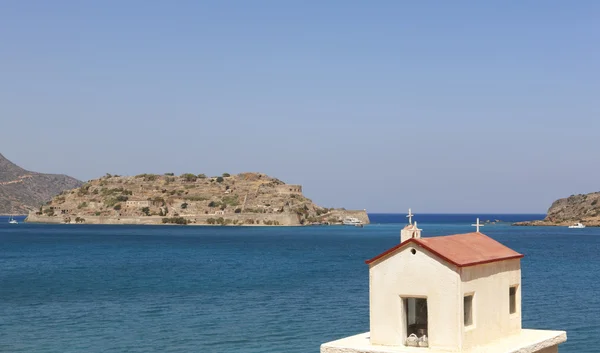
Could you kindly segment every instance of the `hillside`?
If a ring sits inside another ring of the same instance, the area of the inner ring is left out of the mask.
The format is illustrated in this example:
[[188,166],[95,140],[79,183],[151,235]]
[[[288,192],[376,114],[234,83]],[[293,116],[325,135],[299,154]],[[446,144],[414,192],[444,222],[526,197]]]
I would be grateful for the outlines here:
[[82,185],[80,181],[65,175],[46,174],[28,171],[16,165],[0,154],[0,214],[27,214],[30,210],[35,209],[61,192]]
[[600,226],[600,192],[586,194],[572,195],[569,197],[556,200],[551,206],[548,211],[545,219],[540,221],[521,222],[513,224],[519,226],[566,226],[571,225],[576,222],[580,222],[587,226]]
[[243,173],[236,175],[224,174],[218,177],[206,177],[205,175],[185,174],[177,176],[170,173],[165,175],[145,174],[134,176],[119,176],[107,175],[99,179],[93,180],[75,189],[64,192],[53,199],[40,209],[30,213],[27,221],[33,222],[108,224],[220,224],[243,225],[299,225],[329,223],[340,223],[346,215],[356,217],[368,224],[368,218],[365,211],[352,211],[328,209],[316,205],[302,194],[302,187],[298,185],[289,185],[279,180],[260,173]]

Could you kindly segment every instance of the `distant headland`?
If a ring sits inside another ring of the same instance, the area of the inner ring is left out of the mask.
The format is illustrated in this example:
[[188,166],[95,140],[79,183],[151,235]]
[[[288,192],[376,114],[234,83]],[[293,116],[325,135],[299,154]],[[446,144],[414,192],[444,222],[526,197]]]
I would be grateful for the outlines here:
[[135,176],[121,176],[108,174],[101,178],[90,181],[77,188],[63,192],[28,215],[26,222],[47,223],[126,224],[239,225],[276,225],[285,226],[331,224],[342,224],[343,220],[349,217],[356,218],[364,224],[370,223],[366,210],[354,211],[320,207],[304,196],[301,185],[289,185],[280,180],[261,173],[243,173],[236,175],[224,173],[220,176],[207,177],[203,174],[193,174],[189,173],[176,176],[172,173],[160,174],[143,174]]
[[11,215],[26,214],[62,191],[74,188],[84,184],[76,179],[65,175],[53,174],[47,174],[26,170],[13,163],[0,153],[0,214]]
[[600,226],[600,192],[593,192],[593,193],[573,195],[569,197],[556,200],[548,210],[547,215],[543,220],[520,222],[514,223],[515,226],[568,226],[573,224],[579,222],[586,226],[596,227]]

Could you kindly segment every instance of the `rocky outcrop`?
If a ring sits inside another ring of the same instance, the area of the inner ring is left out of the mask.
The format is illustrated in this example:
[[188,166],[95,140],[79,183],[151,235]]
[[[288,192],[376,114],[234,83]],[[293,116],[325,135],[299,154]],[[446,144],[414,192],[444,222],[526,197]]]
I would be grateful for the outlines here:
[[567,226],[579,222],[587,226],[600,226],[600,192],[586,194],[572,195],[570,197],[557,200],[551,205],[544,220],[513,223],[513,225],[520,226]]
[[36,209],[56,195],[63,191],[82,185],[81,181],[65,175],[46,174],[28,171],[16,165],[0,154],[0,214],[26,214],[31,210]]
[[304,196],[300,185],[289,185],[277,179],[261,173],[243,173],[236,175],[225,173],[221,176],[209,177],[189,173],[178,176],[168,173],[163,175],[145,174],[134,176],[119,176],[107,175],[99,179],[90,181],[78,188],[61,193],[43,206],[29,214],[26,222],[61,223],[113,224],[181,224],[214,225],[282,225],[286,226],[318,224],[341,224],[345,217],[355,217],[366,223],[370,222],[365,211],[353,211],[320,207]]

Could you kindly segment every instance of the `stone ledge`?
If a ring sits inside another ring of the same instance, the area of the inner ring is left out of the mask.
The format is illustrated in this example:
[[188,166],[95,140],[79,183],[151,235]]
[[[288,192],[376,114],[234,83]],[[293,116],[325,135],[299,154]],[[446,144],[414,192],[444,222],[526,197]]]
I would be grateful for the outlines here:
[[[496,341],[487,345],[460,351],[464,353],[530,353],[539,352],[545,349],[556,346],[566,341],[567,337],[565,331],[534,330],[524,329],[519,333]],[[371,345],[369,339],[369,332],[364,333],[325,343],[321,345],[320,352],[323,353],[429,353],[444,353],[453,352],[451,350],[432,348],[425,348],[398,346],[396,347]]]

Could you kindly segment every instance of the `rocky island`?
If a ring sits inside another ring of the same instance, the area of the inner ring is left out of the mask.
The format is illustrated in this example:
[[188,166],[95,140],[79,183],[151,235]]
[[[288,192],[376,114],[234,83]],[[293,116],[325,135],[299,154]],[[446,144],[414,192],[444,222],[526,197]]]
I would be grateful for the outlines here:
[[569,197],[556,200],[549,209],[544,220],[520,222],[512,224],[518,226],[568,226],[580,221],[584,226],[600,226],[600,192],[593,192],[595,193],[572,195]]
[[0,214],[26,214],[31,210],[36,209],[42,204],[60,192],[80,186],[82,182],[74,178],[65,175],[55,174],[47,174],[36,172],[26,170],[18,166],[0,154]]
[[304,196],[300,185],[289,185],[277,179],[261,173],[242,173],[234,176],[226,173],[216,177],[208,177],[203,174],[185,174],[177,176],[169,173],[163,175],[151,174],[143,174],[135,176],[120,176],[108,174],[101,178],[87,182],[80,187],[63,192],[28,215],[26,222],[51,223],[120,224],[176,224],[215,225],[279,225],[283,226],[329,224],[341,224],[346,217],[354,217],[366,224],[370,222],[365,210],[355,211],[320,207]]

